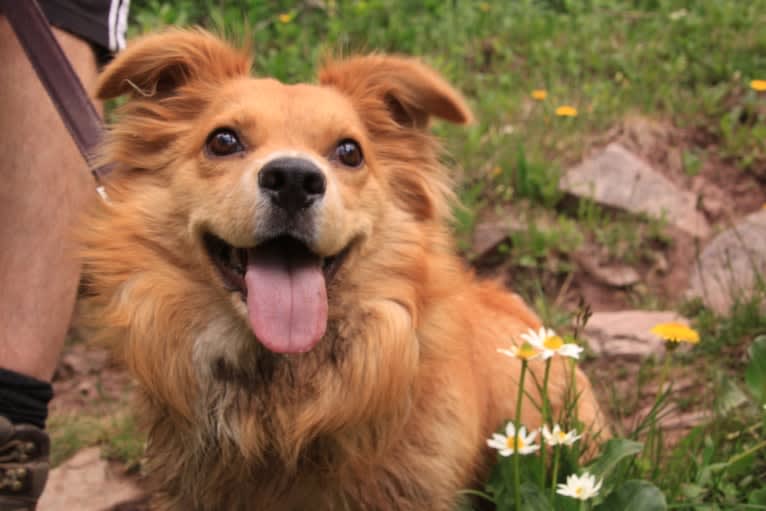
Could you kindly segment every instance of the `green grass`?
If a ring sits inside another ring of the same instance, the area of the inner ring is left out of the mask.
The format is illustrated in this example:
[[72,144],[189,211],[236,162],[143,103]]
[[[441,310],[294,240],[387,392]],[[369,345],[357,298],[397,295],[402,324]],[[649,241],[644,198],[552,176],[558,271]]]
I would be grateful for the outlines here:
[[[588,201],[570,202],[557,189],[562,170],[581,159],[588,148],[625,117],[636,115],[661,120],[708,142],[681,147],[681,165],[686,176],[697,176],[711,155],[735,165],[743,172],[766,174],[766,98],[749,89],[749,80],[766,77],[766,0],[562,0],[460,1],[326,0],[322,2],[245,0],[132,0],[131,35],[167,26],[199,24],[253,43],[256,74],[274,76],[286,82],[312,81],[322,55],[382,51],[419,55],[443,73],[468,99],[479,121],[467,128],[437,124],[433,130],[445,139],[462,206],[455,208],[455,231],[461,251],[471,254],[470,237],[482,210],[512,204],[529,220],[525,229],[511,233],[498,254],[525,280],[519,286],[548,324],[558,327],[569,323],[573,312],[562,307],[556,292],[576,268],[569,255],[588,243],[603,250],[611,259],[646,265],[656,253],[681,242],[669,235],[665,222],[612,212]],[[719,317],[698,304],[685,304],[682,311],[693,318],[704,339],[693,354],[680,358],[683,363],[700,369],[712,380],[718,414],[711,423],[695,429],[677,448],[658,459],[642,458],[634,470],[654,480],[677,510],[754,509],[756,488],[766,485],[766,460],[760,450],[747,454],[766,435],[760,414],[743,382],[747,345],[766,330],[760,298],[735,306],[729,315]],[[61,459],[81,445],[106,442],[108,455],[135,462],[141,452],[132,421],[85,418],[54,424],[54,460]],[[663,301],[649,289],[632,294],[634,302],[650,307]],[[553,113],[560,104],[577,107],[577,117],[559,118]],[[548,92],[544,102],[531,99],[535,88]],[[648,382],[657,376],[650,364],[641,373]],[[695,402],[681,396],[682,407]]]

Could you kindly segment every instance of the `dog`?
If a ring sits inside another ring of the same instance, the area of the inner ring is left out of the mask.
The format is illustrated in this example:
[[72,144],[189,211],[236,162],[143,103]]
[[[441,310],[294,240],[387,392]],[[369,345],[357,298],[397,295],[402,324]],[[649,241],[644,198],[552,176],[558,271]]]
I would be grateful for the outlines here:
[[[93,204],[79,232],[84,274],[79,323],[95,340],[107,343],[138,381],[139,416],[147,430],[147,470],[154,487],[154,508],[162,511],[315,510],[451,510],[457,505],[459,490],[479,483],[495,458],[485,441],[503,421],[514,418],[520,363],[496,352],[517,342],[521,333],[541,327],[539,319],[519,297],[495,283],[478,281],[455,252],[449,226],[453,198],[447,172],[439,162],[440,148],[428,125],[433,118],[461,124],[473,121],[467,103],[441,76],[415,58],[375,54],[325,62],[315,84],[290,84],[251,76],[249,54],[201,30],[175,29],[135,40],[104,69],[97,92],[102,99],[126,96],[103,146],[103,160],[116,168],[105,185],[109,200]],[[554,413],[562,409],[567,391],[577,383],[579,419],[598,430],[604,422],[587,378],[578,369],[572,380],[568,365],[557,359],[551,368],[550,391]],[[528,383],[521,421],[528,429],[540,426],[539,393]],[[531,370],[539,375],[542,363],[531,363]]]

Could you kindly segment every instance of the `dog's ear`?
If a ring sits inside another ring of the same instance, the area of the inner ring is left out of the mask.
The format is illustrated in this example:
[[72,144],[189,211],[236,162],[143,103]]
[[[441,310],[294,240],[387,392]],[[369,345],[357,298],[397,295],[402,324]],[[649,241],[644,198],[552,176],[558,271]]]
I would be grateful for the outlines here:
[[[436,72],[415,58],[395,56],[372,55],[349,58],[345,60],[326,63],[318,75],[321,84],[331,86],[350,96],[360,110],[367,111],[381,104],[385,106],[391,119],[402,127],[426,128],[431,116],[462,124],[471,122],[473,118],[471,112],[461,95],[454,89]],[[377,101],[378,105],[370,103]]]
[[247,52],[233,48],[211,34],[200,29],[187,30],[171,29],[161,33],[140,38],[134,41],[106,67],[99,80],[97,95],[100,99],[107,99],[127,94],[137,97],[162,97],[172,92],[177,88],[194,80],[204,79],[214,83],[230,78],[247,75],[250,69],[251,61]]

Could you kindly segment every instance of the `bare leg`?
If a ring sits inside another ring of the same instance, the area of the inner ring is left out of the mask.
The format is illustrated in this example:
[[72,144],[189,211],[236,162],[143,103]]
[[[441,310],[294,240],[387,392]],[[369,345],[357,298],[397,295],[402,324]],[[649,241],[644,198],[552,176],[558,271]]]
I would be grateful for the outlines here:
[[[84,203],[94,196],[94,184],[85,163],[35,74],[6,19],[0,15],[0,58],[3,68],[0,78],[0,366],[43,380],[51,380],[68,329],[76,295],[79,271],[69,239],[71,227]],[[67,33],[55,30],[56,36],[88,91],[93,92],[97,73],[96,61],[89,44]]]

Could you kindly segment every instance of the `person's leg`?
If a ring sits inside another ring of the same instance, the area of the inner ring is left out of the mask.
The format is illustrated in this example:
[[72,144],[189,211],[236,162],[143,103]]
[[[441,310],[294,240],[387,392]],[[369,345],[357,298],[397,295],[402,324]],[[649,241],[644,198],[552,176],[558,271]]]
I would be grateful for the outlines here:
[[[0,60],[4,69],[0,75],[0,367],[46,381],[51,380],[69,326],[77,289],[79,270],[69,239],[71,227],[85,202],[94,196],[94,184],[86,165],[43,87],[34,72],[6,19],[0,15]],[[89,44],[65,32],[54,29],[60,43],[87,90],[93,92],[97,73],[96,59]]]

